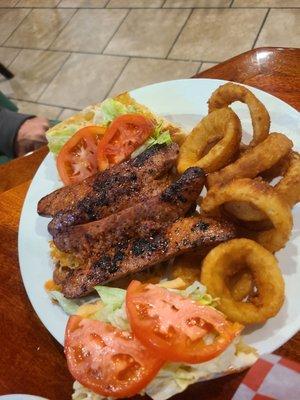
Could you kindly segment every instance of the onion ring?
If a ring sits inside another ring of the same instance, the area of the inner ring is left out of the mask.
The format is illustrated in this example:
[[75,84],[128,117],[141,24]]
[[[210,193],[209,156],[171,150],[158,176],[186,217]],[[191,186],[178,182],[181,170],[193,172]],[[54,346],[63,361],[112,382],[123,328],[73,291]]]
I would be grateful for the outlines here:
[[[284,299],[284,281],[279,267],[275,257],[267,250],[252,240],[246,239],[233,239],[214,248],[203,261],[201,275],[201,281],[207,288],[208,292],[214,297],[218,297],[220,301],[217,308],[225,314],[230,320],[245,324],[261,323],[276,315],[282,306]],[[232,272],[236,273],[240,268],[244,268],[245,264],[251,271],[254,282],[257,289],[257,293],[245,302],[235,300],[226,284],[226,278],[231,276]]]
[[280,133],[271,133],[263,142],[252,148],[250,148],[239,158],[233,163],[228,165],[219,171],[209,174],[207,180],[209,188],[215,185],[221,185],[230,181],[233,179],[242,178],[253,178],[269,168],[276,163],[290,151],[294,143],[284,135]]
[[248,105],[251,117],[253,129],[253,138],[249,144],[250,146],[254,146],[266,139],[269,133],[270,125],[270,119],[269,114],[265,107],[256,97],[252,92],[245,87],[232,83],[226,83],[213,92],[208,102],[209,108],[209,114],[213,111],[227,106],[236,101],[240,101]]
[[[288,157],[284,157],[274,167],[269,170],[265,176],[270,179],[282,175],[282,179],[274,186],[275,191],[280,194],[289,205],[292,208],[296,203],[300,201],[300,155],[295,152],[291,152]],[[241,221],[246,221],[245,226],[250,229],[259,230],[264,230],[265,226],[270,226],[267,222],[265,213],[262,212],[248,203],[230,202],[224,206],[227,212]]]
[[291,207],[300,201],[300,155],[294,151],[291,156],[291,160],[286,172],[283,177],[274,187],[277,193],[279,193]]
[[245,270],[240,270],[230,278],[233,278],[229,280],[230,291],[233,298],[233,299],[237,301],[241,301],[251,295],[252,292],[254,288],[254,283],[252,275],[249,271]]
[[[187,137],[180,148],[178,162],[178,169],[179,173],[183,173],[188,168],[192,166],[197,166],[201,168],[206,172],[214,172],[227,165],[238,150],[241,138],[241,126],[240,121],[236,114],[229,108],[224,108],[213,112],[203,118]],[[209,147],[209,151],[205,154],[205,152]]]
[[234,180],[222,186],[215,186],[208,191],[207,195],[202,201],[201,206],[204,212],[210,215],[221,215],[221,206],[227,202],[236,201],[249,202],[265,213],[268,218],[273,224],[273,228],[260,232],[249,232],[250,236],[267,249],[272,252],[277,251],[283,247],[288,240],[292,229],[292,217],[290,207],[270,185],[260,179],[253,180],[246,178]]

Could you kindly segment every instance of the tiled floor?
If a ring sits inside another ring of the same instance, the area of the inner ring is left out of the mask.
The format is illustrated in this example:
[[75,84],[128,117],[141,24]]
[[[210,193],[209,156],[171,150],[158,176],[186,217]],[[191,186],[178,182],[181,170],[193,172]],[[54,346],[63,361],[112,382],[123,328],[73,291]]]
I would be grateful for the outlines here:
[[101,100],[110,95],[159,81],[189,77],[237,54],[258,46],[273,46],[300,47],[300,0],[0,0],[0,61],[12,70],[16,77],[8,81],[0,76],[0,90],[13,99],[22,112],[43,115],[49,118],[65,118],[87,105]]

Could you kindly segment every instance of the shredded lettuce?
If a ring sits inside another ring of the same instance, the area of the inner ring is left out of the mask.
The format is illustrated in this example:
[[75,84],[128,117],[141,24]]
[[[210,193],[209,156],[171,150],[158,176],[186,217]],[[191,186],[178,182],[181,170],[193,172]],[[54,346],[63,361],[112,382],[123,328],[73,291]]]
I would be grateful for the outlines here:
[[110,323],[114,326],[122,330],[130,331],[130,326],[127,317],[125,305],[125,300],[126,290],[115,288],[103,286],[96,286],[95,288],[100,297],[102,302],[104,306],[94,315],[94,318],[102,321]]
[[63,294],[61,292],[57,291],[50,291],[48,292],[50,297],[53,301],[58,303],[65,312],[66,314],[71,315],[76,314],[77,311],[80,305],[77,301],[65,298]]
[[214,298],[206,292],[206,287],[196,280],[192,285],[183,290],[174,289],[172,290],[184,297],[188,297],[193,300],[197,301],[203,305],[205,305],[215,307],[218,303],[219,299],[218,298]]
[[147,149],[151,147],[156,144],[170,144],[172,143],[172,139],[169,131],[167,130],[163,130],[163,126],[162,128],[163,123],[162,122],[158,124],[157,124],[155,128],[153,133],[150,138],[148,138],[146,142],[138,148],[131,154],[131,158],[134,158],[140,154]]
[[[163,366],[156,376],[140,394],[146,394],[154,400],[165,400],[185,390],[190,385],[202,380],[206,380],[218,377],[232,369],[238,369],[250,366],[257,360],[257,356],[253,353],[236,352],[236,348],[239,338],[237,338],[222,354],[212,360],[199,364],[168,363]],[[110,400],[112,399],[94,393],[76,381],[73,386],[74,392],[72,398],[74,400]]]
[[[127,106],[113,99],[110,98],[101,103],[100,108],[99,106],[89,107],[82,111],[81,113],[86,114],[90,109],[94,115],[93,120],[89,123],[96,124],[107,124],[120,115],[136,112],[135,107],[133,106]],[[81,121],[77,125],[76,123],[68,125],[63,127],[59,124],[51,129],[46,133],[46,137],[48,141],[48,146],[50,151],[55,155],[57,155],[65,143],[81,128],[88,124]]]
[[79,128],[78,125],[74,124],[72,125],[66,126],[63,128],[59,128],[59,126],[56,130],[55,127],[46,133],[46,137],[48,142],[49,151],[56,155],[58,154],[58,153],[66,142],[70,139]]
[[131,105],[127,106],[116,100],[109,98],[102,102],[102,103],[100,107],[100,113],[102,116],[102,123],[107,124],[114,120],[117,117],[124,114],[137,112],[136,111],[135,107]]
[[[237,351],[237,344],[240,338],[236,338],[234,342],[220,355],[212,360],[200,364],[166,363],[151,382],[140,394],[146,394],[154,400],[166,400],[174,395],[183,391],[190,385],[203,379],[207,380],[216,377],[232,368],[239,368],[252,365],[258,357],[252,352]],[[103,306],[91,317],[111,324],[120,329],[129,331],[130,327],[127,317],[125,303],[126,290],[104,286],[96,286],[95,288],[100,298]],[[178,289],[167,289],[180,295],[194,300],[206,305],[215,306],[217,301],[206,293],[206,287],[196,280],[193,284],[182,290]],[[108,398],[94,393],[80,384],[79,382],[75,382],[74,387],[73,400],[111,400]],[[72,310],[77,311],[74,301],[66,299],[66,304],[62,294],[58,292],[50,292],[52,297],[56,299],[62,306],[66,308],[68,313]],[[159,283],[162,286],[170,281],[163,280]],[[211,340],[208,333],[207,341]]]

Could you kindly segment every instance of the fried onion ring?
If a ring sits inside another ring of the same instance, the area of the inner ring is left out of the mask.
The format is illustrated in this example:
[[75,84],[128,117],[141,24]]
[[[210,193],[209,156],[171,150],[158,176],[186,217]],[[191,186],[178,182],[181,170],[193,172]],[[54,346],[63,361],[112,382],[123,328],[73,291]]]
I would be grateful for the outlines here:
[[226,83],[213,92],[208,102],[209,108],[209,113],[213,112],[213,111],[227,106],[236,101],[240,101],[248,105],[251,117],[253,129],[253,138],[249,144],[250,146],[254,146],[266,139],[269,133],[270,125],[270,119],[269,114],[264,105],[256,97],[252,92],[245,87],[232,83]]
[[[280,194],[289,205],[291,208],[295,204],[300,201],[300,158],[299,154],[295,152],[291,152],[288,157],[285,157],[277,163],[276,167],[272,168],[264,175],[270,179],[279,176],[283,176],[281,180],[274,186],[275,191]],[[225,205],[224,207],[228,213],[241,221],[246,221],[245,226],[255,230],[264,230],[264,226],[268,226],[266,219],[266,215],[255,207],[248,203],[230,202]]]
[[[214,248],[206,257],[203,262],[201,274],[201,282],[206,286],[208,291],[212,296],[220,299],[219,304],[217,308],[225,314],[230,320],[245,324],[261,323],[276,315],[282,306],[284,299],[284,281],[279,267],[275,257],[267,250],[252,240],[246,239],[233,239]],[[257,293],[244,302],[235,300],[226,284],[226,280],[232,275],[232,270],[235,274],[239,268],[245,268],[245,264],[250,269],[252,274]]]
[[229,279],[230,292],[234,300],[239,301],[241,301],[251,295],[254,288],[254,283],[253,278],[251,272],[250,272],[246,270],[240,270]]
[[183,173],[188,168],[192,166],[197,166],[201,168],[206,172],[214,172],[225,166],[231,161],[233,156],[238,151],[241,138],[241,126],[240,121],[236,114],[229,108],[224,108],[213,112],[203,118],[187,137],[180,148],[178,162],[178,169],[179,173]]
[[273,228],[260,232],[253,232],[248,234],[272,253],[277,251],[283,247],[288,240],[292,229],[292,217],[289,205],[282,199],[280,195],[276,193],[275,189],[261,179],[251,179],[245,178],[234,180],[222,186],[215,186],[210,189],[201,204],[203,211],[209,215],[220,216],[222,209],[222,205],[228,202],[234,201],[249,202],[260,210],[264,212],[273,225]]
[[280,133],[271,133],[263,142],[252,148],[250,148],[239,158],[233,163],[228,165],[219,171],[209,174],[207,179],[209,188],[215,185],[222,185],[234,179],[243,178],[253,178],[269,168],[276,163],[283,157],[290,152],[293,145],[293,142],[284,135]]
[[296,203],[300,202],[300,155],[294,151],[291,156],[290,162],[286,172],[283,177],[274,187],[277,193],[279,193],[292,208]]

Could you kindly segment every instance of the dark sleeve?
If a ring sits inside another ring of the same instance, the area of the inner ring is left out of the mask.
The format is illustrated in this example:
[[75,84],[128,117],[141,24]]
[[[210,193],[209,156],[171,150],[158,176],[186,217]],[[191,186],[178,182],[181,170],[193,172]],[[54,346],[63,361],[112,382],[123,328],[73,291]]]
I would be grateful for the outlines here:
[[35,116],[31,115],[21,114],[4,108],[0,108],[0,153],[8,157],[15,157],[14,150],[14,143],[15,137],[21,126],[27,119],[34,117]]

